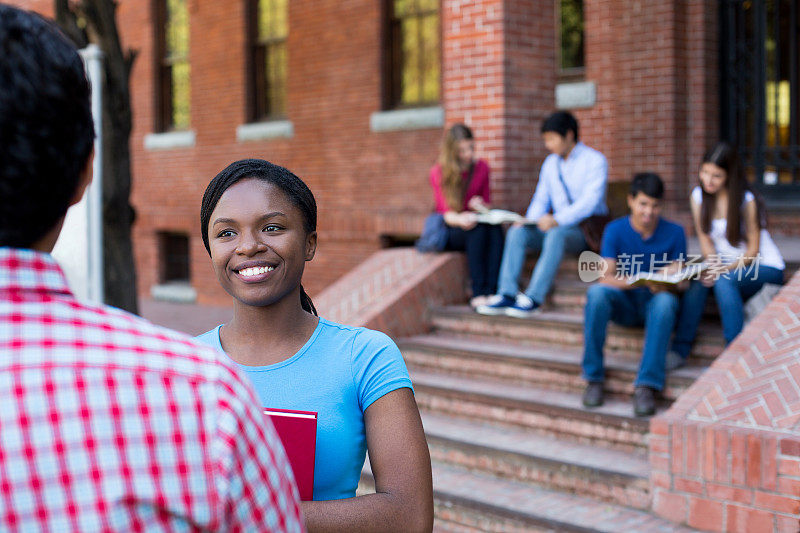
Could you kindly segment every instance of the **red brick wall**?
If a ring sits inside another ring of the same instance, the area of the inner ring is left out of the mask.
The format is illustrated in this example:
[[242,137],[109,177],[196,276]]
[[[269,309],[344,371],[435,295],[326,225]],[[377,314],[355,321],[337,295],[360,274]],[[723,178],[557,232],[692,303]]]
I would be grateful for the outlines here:
[[134,69],[133,94],[136,120],[132,140],[136,184],[132,199],[140,214],[135,233],[141,293],[157,282],[155,233],[160,230],[184,231],[192,237],[192,280],[203,302],[221,303],[228,299],[217,287],[198,230],[199,203],[205,186],[215,174],[234,159],[259,156],[288,167],[309,183],[318,200],[320,241],[317,256],[308,268],[305,283],[311,295],[349,270],[379,246],[379,234],[415,231],[431,203],[426,171],[434,161],[441,133],[438,129],[409,132],[370,133],[369,114],[380,109],[380,13],[377,2],[362,0],[321,0],[311,3],[290,2],[288,49],[289,53],[288,119],[292,121],[295,133],[292,139],[237,143],[234,129],[245,121],[244,3],[191,1],[192,129],[198,133],[195,148],[146,152],[142,138],[153,130],[152,41],[149,31],[148,1],[122,3],[130,8],[119,13],[126,44],[141,50]]
[[475,130],[479,156],[487,159],[492,169],[493,201],[496,205],[522,211],[529,201],[538,175],[538,168],[546,155],[539,133],[541,122],[553,109],[555,80],[555,41],[554,26],[555,14],[552,2],[540,0],[444,0],[442,4],[444,57],[443,82],[446,119],[448,123],[465,122]]
[[655,0],[588,0],[584,2],[586,28],[586,60],[585,79],[597,83],[597,103],[593,108],[575,112],[581,123],[583,140],[605,153],[609,161],[609,176],[612,181],[627,180],[637,171],[650,170],[660,173],[667,184],[667,217],[687,210],[688,186],[694,183],[700,157],[706,146],[717,139],[718,131],[716,104],[718,99],[716,3],[712,1],[694,2],[685,1],[663,2]]
[[800,274],[796,274],[790,282],[758,317],[753,320],[713,364],[673,405],[669,411],[652,419],[650,440],[651,482],[654,510],[663,517],[708,531],[772,531],[796,533],[800,528]]
[[[196,147],[161,151],[145,151],[142,140],[153,128],[153,36],[149,0],[129,0],[120,3],[119,20],[124,44],[139,51],[133,73],[134,130],[131,142],[134,174],[133,202],[139,213],[134,235],[141,294],[158,281],[157,231],[182,231],[191,237],[191,277],[203,303],[227,303],[227,297],[217,287],[197,227],[200,198],[207,182],[228,163],[241,157],[262,157],[289,167],[310,183],[320,206],[320,247],[304,281],[313,295],[378,248],[380,234],[415,233],[432,204],[426,173],[435,161],[442,132],[438,129],[377,133],[369,131],[369,116],[381,106],[381,3],[367,0],[322,0],[290,3],[288,114],[296,132],[292,139],[237,143],[234,130],[245,120],[244,2],[206,2],[191,0],[192,127],[197,133]],[[628,180],[634,171],[656,170],[668,181],[666,216],[688,223],[686,198],[695,181],[700,154],[718,137],[718,18],[716,1],[585,0],[586,80],[596,83],[597,99],[594,107],[574,110],[581,124],[581,139],[608,156],[611,180]],[[545,152],[539,133],[541,122],[552,109],[557,78],[555,3],[543,0],[442,0],[442,83],[446,125],[463,120],[476,130],[478,154],[491,164],[496,205],[521,211],[530,199]],[[772,214],[773,227],[784,233],[798,233],[795,214]],[[16,2],[48,11],[51,1]]]

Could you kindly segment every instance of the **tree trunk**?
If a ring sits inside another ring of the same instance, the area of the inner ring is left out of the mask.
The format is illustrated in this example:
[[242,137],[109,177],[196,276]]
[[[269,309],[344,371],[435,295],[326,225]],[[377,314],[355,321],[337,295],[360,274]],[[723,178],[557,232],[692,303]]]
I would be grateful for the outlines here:
[[[65,32],[81,47],[90,42],[96,43],[104,54],[103,121],[103,247],[105,303],[135,313],[138,309],[137,300],[136,275],[131,232],[136,213],[129,202],[131,186],[131,160],[129,143],[132,124],[129,83],[130,73],[136,54],[132,49],[123,53],[116,24],[116,2],[109,0],[83,0],[73,5],[67,0],[55,0],[56,20]],[[81,30],[79,20],[84,23],[85,31]]]

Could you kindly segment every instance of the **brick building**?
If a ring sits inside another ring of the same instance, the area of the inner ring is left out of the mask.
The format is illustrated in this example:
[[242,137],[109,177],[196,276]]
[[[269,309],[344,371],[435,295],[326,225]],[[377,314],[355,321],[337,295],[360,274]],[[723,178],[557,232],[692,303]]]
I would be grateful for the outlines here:
[[[217,286],[197,228],[200,199],[207,182],[230,161],[246,157],[262,157],[292,169],[309,183],[320,205],[320,245],[305,280],[312,296],[392,238],[400,241],[417,231],[432,202],[426,174],[436,159],[443,128],[459,120],[476,130],[478,153],[492,165],[494,204],[521,210],[530,198],[545,151],[538,132],[542,119],[557,106],[573,110],[581,123],[581,139],[608,155],[611,180],[624,180],[637,170],[656,170],[668,181],[667,214],[686,222],[687,198],[703,149],[723,135],[737,143],[772,203],[772,224],[790,232],[792,198],[799,182],[797,3],[792,1],[680,0],[560,0],[317,0],[308,3],[283,0],[124,0],[119,4],[118,21],[125,46],[139,51],[132,76],[134,205],[138,213],[135,238],[140,293],[145,295],[169,282],[189,282],[202,303],[226,303],[228,299]],[[51,12],[50,1],[17,1],[20,5]]]

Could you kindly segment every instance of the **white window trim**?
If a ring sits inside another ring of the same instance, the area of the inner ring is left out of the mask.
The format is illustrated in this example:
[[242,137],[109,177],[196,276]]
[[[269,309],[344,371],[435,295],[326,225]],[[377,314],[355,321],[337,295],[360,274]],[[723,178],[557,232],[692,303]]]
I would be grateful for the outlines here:
[[405,130],[413,130],[439,128],[444,127],[444,109],[440,106],[406,109],[375,112],[370,115],[370,130],[373,132],[379,132]]
[[269,121],[245,124],[239,125],[236,130],[236,138],[238,142],[285,138],[288,139],[294,137],[294,130],[293,123],[288,120],[277,120],[275,121]]
[[192,129],[185,131],[181,131],[158,133],[151,133],[144,136],[144,148],[147,150],[167,150],[177,148],[187,148],[194,147],[196,142],[196,134]]
[[555,90],[556,109],[562,109],[590,108],[594,106],[596,102],[596,84],[591,81],[585,81],[581,82],[561,83],[556,85]]

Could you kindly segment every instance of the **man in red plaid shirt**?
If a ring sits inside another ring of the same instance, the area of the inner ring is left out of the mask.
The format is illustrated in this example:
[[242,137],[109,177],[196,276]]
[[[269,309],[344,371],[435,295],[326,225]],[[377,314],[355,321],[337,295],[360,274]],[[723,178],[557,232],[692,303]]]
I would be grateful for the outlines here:
[[88,85],[78,53],[54,26],[35,15],[0,4],[0,531],[301,531],[303,527],[297,493],[285,455],[271,426],[266,425],[258,402],[248,383],[224,356],[185,337],[118,310],[77,302],[67,287],[62,272],[50,255],[69,205],[79,201],[89,181],[93,134]]

